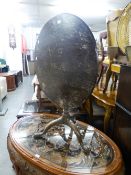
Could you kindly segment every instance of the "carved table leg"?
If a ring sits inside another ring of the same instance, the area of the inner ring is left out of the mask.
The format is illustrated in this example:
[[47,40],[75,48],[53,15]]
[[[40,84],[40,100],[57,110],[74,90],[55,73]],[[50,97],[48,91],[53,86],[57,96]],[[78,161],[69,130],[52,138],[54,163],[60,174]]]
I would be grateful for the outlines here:
[[109,122],[112,110],[112,107],[108,107],[110,106],[106,107],[106,110],[104,120],[104,131],[106,134],[109,124]]
[[[71,136],[73,131],[74,132],[81,147],[86,154],[90,153],[89,152],[89,150],[84,148],[82,136],[79,130],[76,125],[70,118],[68,112],[66,115],[64,112],[63,116],[48,123],[45,127],[43,131],[36,133],[35,133],[34,137],[35,139],[39,139],[43,138],[44,139],[46,134],[50,128],[54,126],[58,126],[60,124],[64,124],[70,127],[71,129],[71,134],[70,132]],[[67,141],[66,139],[63,140]]]

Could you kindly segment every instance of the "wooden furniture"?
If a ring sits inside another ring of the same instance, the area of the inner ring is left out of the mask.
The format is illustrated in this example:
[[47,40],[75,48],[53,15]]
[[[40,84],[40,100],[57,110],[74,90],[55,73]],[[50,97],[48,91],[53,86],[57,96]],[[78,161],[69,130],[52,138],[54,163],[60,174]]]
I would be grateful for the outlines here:
[[7,88],[8,92],[11,91],[15,90],[16,88],[16,86],[17,88],[22,81],[23,83],[23,78],[22,71],[10,71],[6,73],[0,73],[0,76],[5,77],[6,77],[7,84]]
[[121,68],[120,64],[112,64],[111,67],[111,71],[115,73],[120,73],[120,68]]
[[10,91],[12,91],[16,89],[15,79],[15,75],[13,73],[7,72],[9,73],[0,73],[0,76],[5,77],[6,77],[7,85],[7,89],[8,93]]
[[111,83],[107,85],[109,86],[105,93],[103,91],[104,86],[106,82],[103,81],[103,76],[102,78],[103,74],[101,77],[101,80],[100,80],[98,85],[94,88],[91,99],[88,102],[87,106],[88,110],[87,110],[90,115],[90,117],[93,117],[93,106],[92,101],[94,101],[98,104],[96,105],[103,107],[105,109],[104,120],[104,131],[106,134],[109,126],[109,124],[110,118],[113,110],[114,110],[116,99],[117,91],[116,87],[117,79],[113,78],[114,74],[119,74],[120,72],[120,65],[116,64],[111,64],[112,78],[112,82],[109,82]]
[[[131,25],[130,27],[131,21],[131,3],[127,3],[129,4],[123,9],[116,10],[112,11],[107,18],[107,24],[108,42],[108,55],[112,65],[114,59],[116,60],[118,64],[129,64],[131,60],[130,57],[130,52],[128,56],[128,53],[130,48],[131,42],[130,44],[131,29],[130,31]],[[106,79],[106,85],[104,91],[105,92],[108,85],[109,80],[111,75],[111,70],[109,67],[108,72]]]
[[93,91],[92,95],[93,99],[91,100],[95,100],[97,103],[99,105],[103,107],[104,107],[105,111],[104,120],[104,131],[106,134],[109,124],[109,122],[111,114],[115,106],[116,91],[109,91],[105,93],[102,92],[104,91],[97,89],[99,88],[95,88]]
[[116,104],[114,116],[115,117],[114,126],[113,139],[115,140],[122,152],[125,164],[126,170],[126,174],[129,175],[131,174],[131,135],[131,66],[123,66],[122,64],[121,69],[117,95]]
[[98,63],[100,68],[97,70],[99,70],[98,73],[99,71],[99,76],[97,80],[97,85],[99,83],[101,76],[103,73],[104,69],[103,60],[104,62],[106,55],[107,57],[107,50],[106,52],[104,48],[105,46],[103,44],[103,39],[106,40],[107,38],[107,32],[103,32],[101,33],[100,34],[100,46],[99,47],[101,48],[97,48],[98,52],[98,61],[99,59]]
[[30,115],[32,116],[27,116],[20,119],[15,123],[14,123],[9,132],[7,145],[10,157],[17,175],[59,175],[57,174],[66,175],[97,175],[101,174],[110,175],[120,175],[124,174],[123,163],[121,155],[119,149],[113,141],[104,134],[91,126],[85,124],[81,122],[76,122],[77,125],[83,133],[84,144],[87,150],[89,147],[89,152],[86,154],[84,153],[75,137],[72,136],[73,139],[70,142],[69,147],[65,147],[63,138],[59,134],[63,132],[66,133],[66,137],[70,133],[68,127],[61,125],[63,126],[58,127],[58,130],[54,127],[47,133],[45,139],[35,140],[34,135],[38,130],[41,131],[45,125],[45,124],[54,119],[54,116],[42,115]]
[[23,81],[23,78],[22,71],[18,71],[14,70],[16,71],[10,71],[9,73],[13,74],[15,77],[15,81],[16,87],[18,87],[20,83],[24,82]]

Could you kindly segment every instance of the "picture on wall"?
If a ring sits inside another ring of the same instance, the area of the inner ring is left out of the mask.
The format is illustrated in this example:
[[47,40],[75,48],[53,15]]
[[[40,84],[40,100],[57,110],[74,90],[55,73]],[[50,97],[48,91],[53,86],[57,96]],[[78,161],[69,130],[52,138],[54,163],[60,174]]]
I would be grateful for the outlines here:
[[9,39],[9,46],[14,49],[15,47],[16,49],[16,42],[15,29],[13,25],[11,25],[8,27]]

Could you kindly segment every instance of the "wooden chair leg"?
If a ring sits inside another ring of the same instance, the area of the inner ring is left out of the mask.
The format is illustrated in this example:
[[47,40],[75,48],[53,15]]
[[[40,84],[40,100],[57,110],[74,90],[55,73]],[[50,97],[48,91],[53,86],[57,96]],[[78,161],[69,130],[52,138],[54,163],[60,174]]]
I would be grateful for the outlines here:
[[99,76],[96,84],[98,85],[102,77],[104,71],[104,67],[103,64],[101,68],[100,75]]
[[107,89],[110,78],[112,74],[111,67],[111,63],[107,71],[106,76],[106,80],[105,87],[103,91],[103,93],[105,93]]
[[115,74],[114,87],[113,91],[114,90],[116,90],[118,78],[118,74]]
[[104,131],[106,134],[109,126],[109,123],[111,115],[112,109],[111,107],[106,107],[105,115],[104,120]]

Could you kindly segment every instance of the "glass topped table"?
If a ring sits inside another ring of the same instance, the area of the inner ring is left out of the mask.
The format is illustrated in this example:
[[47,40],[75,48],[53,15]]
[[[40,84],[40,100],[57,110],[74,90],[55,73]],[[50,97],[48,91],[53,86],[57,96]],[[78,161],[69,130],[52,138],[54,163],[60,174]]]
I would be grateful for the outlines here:
[[[87,125],[81,122],[76,122],[77,127],[79,128],[83,139],[84,146],[88,151],[86,155],[79,144],[75,135],[71,132],[69,127],[62,124],[63,125],[51,128],[48,132],[43,138],[39,139],[34,139],[34,134],[43,130],[46,124],[50,121],[54,119],[53,115],[51,116],[39,114],[40,115],[35,115],[26,116],[20,119],[11,127],[8,138],[8,149],[12,163],[17,175],[55,175],[59,174],[64,175],[74,175],[78,174],[82,175],[109,174],[116,174],[120,175],[123,174],[123,163],[121,155],[119,149],[113,141],[100,131],[89,125]],[[68,139],[68,143],[63,140]]]

